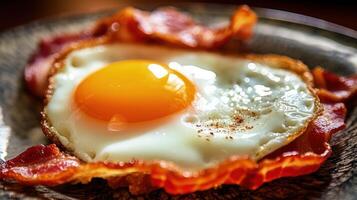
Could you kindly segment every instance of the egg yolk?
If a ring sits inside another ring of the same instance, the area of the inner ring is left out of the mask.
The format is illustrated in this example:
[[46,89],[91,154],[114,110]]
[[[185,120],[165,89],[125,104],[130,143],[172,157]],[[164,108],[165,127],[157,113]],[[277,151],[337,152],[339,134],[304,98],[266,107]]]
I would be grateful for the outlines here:
[[195,93],[195,88],[192,82],[182,74],[170,68],[166,65],[147,60],[127,60],[113,63],[112,63],[86,77],[77,87],[74,94],[74,101],[77,107],[84,113],[93,118],[109,122],[113,120],[119,120],[127,123],[140,122],[158,119],[180,111],[188,107],[194,99]]

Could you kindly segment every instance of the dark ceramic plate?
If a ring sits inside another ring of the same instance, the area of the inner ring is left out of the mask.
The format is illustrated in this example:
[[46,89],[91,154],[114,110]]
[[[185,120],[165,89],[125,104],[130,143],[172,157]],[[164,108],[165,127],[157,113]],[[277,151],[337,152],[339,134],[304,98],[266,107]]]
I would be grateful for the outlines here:
[[[280,198],[299,199],[311,198],[316,199],[357,199],[357,109],[352,109],[349,114],[347,122],[347,129],[335,135],[332,141],[333,154],[316,173],[300,177],[280,179],[267,184],[255,191],[251,191],[235,186],[225,186],[207,191],[186,195],[173,197],[160,190],[141,197],[132,197],[125,188],[115,191],[111,190],[100,180],[95,180],[87,185],[67,185],[49,188],[44,186],[28,187],[22,186],[15,183],[0,183],[0,199],[22,199],[26,198],[43,199],[109,199],[118,198],[123,199],[140,198],[163,199],[243,199],[276,199]],[[39,128],[39,103],[25,91],[23,80],[23,69],[27,60],[40,38],[51,34],[78,30],[84,27],[94,19],[112,12],[113,11],[41,21],[18,27],[0,34],[0,107],[3,118],[0,114],[0,158],[7,158],[12,157],[32,145],[46,142]],[[256,9],[260,17],[253,40],[247,45],[250,52],[257,53],[274,53],[286,55],[302,61],[312,67],[320,65],[339,74],[346,75],[357,73],[357,33],[352,30],[320,20],[287,12],[265,9]],[[199,4],[178,4],[177,7],[189,12],[199,19],[207,23],[215,23],[227,18],[235,6],[230,6]],[[139,5],[140,8],[151,9],[158,5]]]

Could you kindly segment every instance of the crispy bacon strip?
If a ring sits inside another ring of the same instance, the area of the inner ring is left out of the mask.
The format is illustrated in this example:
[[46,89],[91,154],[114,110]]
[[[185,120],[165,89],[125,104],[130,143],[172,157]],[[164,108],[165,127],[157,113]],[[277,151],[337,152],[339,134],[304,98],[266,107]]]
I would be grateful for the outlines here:
[[40,97],[44,95],[47,84],[49,70],[58,53],[70,45],[76,42],[87,39],[102,37],[108,37],[111,41],[132,42],[158,42],[172,44],[178,46],[193,48],[201,48],[206,49],[217,48],[223,45],[232,38],[242,41],[249,39],[252,35],[252,31],[257,19],[256,14],[246,6],[242,6],[235,11],[228,26],[216,28],[207,27],[199,24],[189,16],[180,12],[173,8],[163,8],[150,12],[143,11],[129,7],[122,10],[112,16],[100,20],[89,30],[78,33],[58,36],[51,38],[43,39],[39,44],[38,49],[30,59],[25,69],[25,79],[28,87],[33,94]]
[[338,76],[337,75],[327,71],[320,67],[316,67],[312,72],[314,76],[315,83],[319,90],[317,91],[320,98],[321,99],[327,101],[339,102],[344,101],[347,99],[353,98],[356,95],[357,91],[357,74],[350,77],[346,77]]
[[256,14],[250,10],[248,6],[242,6],[235,11],[228,26],[215,28],[206,27],[197,23],[193,18],[170,7],[163,8],[150,12],[138,10],[130,7],[123,10],[115,15],[103,20],[98,23],[96,30],[97,32],[102,33],[106,29],[106,34],[120,41],[150,41],[161,42],[192,48],[202,48],[207,49],[216,48],[222,46],[231,38],[235,38],[241,40],[246,40],[250,38],[252,34],[252,31],[257,19]]
[[[81,165],[78,159],[74,157],[66,155],[59,150],[55,145],[44,146],[44,145],[37,146],[31,147],[13,159],[9,160],[5,163],[1,163],[1,178],[12,178],[22,183],[27,184],[35,185],[39,184],[48,185],[56,185],[68,182],[73,174],[77,168]],[[34,176],[31,178],[29,177]]]
[[88,33],[81,33],[79,34],[71,34],[49,38],[42,39],[39,44],[38,48],[30,58],[24,72],[24,76],[28,89],[36,96],[43,96],[47,87],[48,82],[47,82],[49,70],[55,58],[57,53],[61,51],[65,46],[71,43],[93,37]]

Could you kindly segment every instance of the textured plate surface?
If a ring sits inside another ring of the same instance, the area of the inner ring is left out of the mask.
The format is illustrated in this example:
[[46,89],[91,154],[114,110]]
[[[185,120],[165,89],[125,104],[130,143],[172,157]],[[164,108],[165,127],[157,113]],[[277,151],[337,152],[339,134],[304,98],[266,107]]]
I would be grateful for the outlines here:
[[[316,173],[300,177],[280,179],[264,185],[256,191],[251,191],[235,186],[223,186],[212,190],[179,196],[171,196],[160,190],[141,197],[131,196],[126,188],[114,191],[107,187],[102,180],[95,180],[87,185],[67,185],[49,188],[44,186],[28,187],[22,186],[15,183],[6,183],[0,182],[0,199],[11,199],[138,199],[233,199],[280,199],[284,198],[295,199],[357,199],[357,109],[350,110],[347,122],[347,129],[336,134],[332,140],[333,154]],[[36,22],[7,31],[0,34],[0,159],[10,158],[32,145],[46,142],[39,128],[39,113],[41,105],[25,91],[23,81],[23,69],[27,60],[40,38],[50,35],[76,31],[87,26],[94,19],[112,12],[108,12],[77,16]],[[284,12],[264,9],[256,9],[261,18],[255,30],[255,36],[247,46],[248,51],[255,53],[274,53],[286,55],[301,60],[311,67],[319,65],[339,74],[345,75],[357,73],[357,40],[354,36],[356,32],[319,20]],[[215,23],[227,18],[235,6],[227,6],[200,4],[178,4],[177,6],[193,15],[206,23]],[[154,5],[138,6],[142,8],[153,9]],[[308,21],[309,25],[296,23]]]

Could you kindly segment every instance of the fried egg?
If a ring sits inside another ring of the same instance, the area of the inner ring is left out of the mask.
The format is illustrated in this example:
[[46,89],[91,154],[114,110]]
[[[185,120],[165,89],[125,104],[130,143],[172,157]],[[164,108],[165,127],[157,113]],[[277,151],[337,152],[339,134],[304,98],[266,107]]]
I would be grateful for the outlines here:
[[128,162],[134,160],[152,161],[157,160],[169,161],[184,169],[193,170],[210,167],[232,156],[247,156],[256,161],[294,140],[306,129],[310,121],[315,118],[319,111],[318,99],[304,79],[293,71],[240,57],[201,51],[174,49],[168,47],[149,45],[115,43],[88,47],[72,51],[63,59],[61,68],[51,77],[50,96],[44,110],[51,132],[65,148],[86,162],[106,161],[119,162]]

